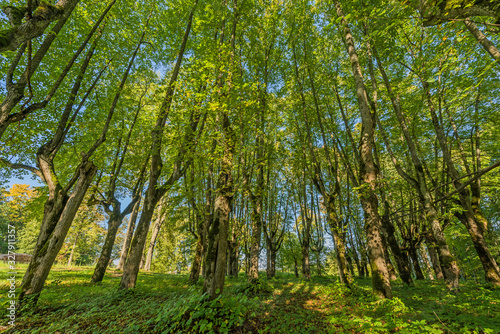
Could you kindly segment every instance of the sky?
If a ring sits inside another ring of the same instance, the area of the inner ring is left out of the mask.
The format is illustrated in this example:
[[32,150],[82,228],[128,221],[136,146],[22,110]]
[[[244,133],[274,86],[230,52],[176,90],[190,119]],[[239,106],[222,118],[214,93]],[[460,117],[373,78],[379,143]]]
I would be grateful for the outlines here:
[[43,186],[43,183],[38,180],[33,180],[32,176],[27,175],[23,177],[23,179],[15,177],[10,178],[4,185],[5,189],[9,189],[15,184],[27,184],[31,186],[32,187],[36,187]]

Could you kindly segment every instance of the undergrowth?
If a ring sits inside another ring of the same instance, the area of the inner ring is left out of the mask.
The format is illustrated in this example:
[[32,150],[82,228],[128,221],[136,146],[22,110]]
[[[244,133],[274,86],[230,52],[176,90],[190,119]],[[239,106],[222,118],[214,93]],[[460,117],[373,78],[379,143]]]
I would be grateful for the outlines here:
[[[121,272],[110,270],[101,284],[89,284],[94,268],[73,268],[55,267],[50,274],[36,309],[17,316],[15,328],[8,327],[6,314],[8,285],[3,280],[0,285],[0,329],[9,333],[227,333],[444,333],[500,333],[500,290],[488,290],[488,286],[472,282],[461,282],[461,290],[456,294],[448,293],[444,283],[416,281],[414,287],[403,287],[399,281],[393,284],[394,299],[381,301],[372,296],[370,279],[358,279],[349,287],[340,284],[337,277],[314,277],[308,282],[283,273],[272,279],[263,278],[248,284],[245,277],[227,279],[224,293],[212,300],[202,293],[202,284],[189,285],[187,276],[140,272],[136,288],[128,291],[117,291]],[[18,270],[18,284],[22,277],[22,270]]]

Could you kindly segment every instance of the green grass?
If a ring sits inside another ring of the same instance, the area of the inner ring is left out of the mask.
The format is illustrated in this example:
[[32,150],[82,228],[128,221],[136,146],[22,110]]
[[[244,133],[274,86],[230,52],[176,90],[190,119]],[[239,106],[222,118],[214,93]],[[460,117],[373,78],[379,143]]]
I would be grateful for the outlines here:
[[[455,295],[447,293],[445,286],[439,283],[417,282],[415,287],[406,288],[397,282],[393,284],[393,300],[377,301],[370,294],[370,279],[358,279],[351,290],[337,283],[337,277],[314,277],[308,283],[287,274],[278,274],[277,278],[269,280],[262,277],[258,292],[249,289],[243,276],[237,279],[227,278],[225,291],[221,297],[214,301],[207,300],[201,293],[201,284],[190,288],[187,283],[187,276],[140,272],[136,289],[126,292],[116,290],[121,276],[119,271],[109,270],[103,283],[95,285],[89,283],[94,268],[87,267],[55,267],[49,276],[36,310],[24,313],[16,319],[16,328],[8,327],[6,314],[8,285],[4,279],[0,283],[0,326],[7,332],[14,333],[142,333],[156,332],[179,333],[219,332],[240,333],[476,333],[500,333],[500,290],[490,290],[479,284],[471,282],[463,283],[460,292]],[[18,285],[22,280],[23,266],[18,271]],[[7,267],[1,265],[2,277],[8,272]]]

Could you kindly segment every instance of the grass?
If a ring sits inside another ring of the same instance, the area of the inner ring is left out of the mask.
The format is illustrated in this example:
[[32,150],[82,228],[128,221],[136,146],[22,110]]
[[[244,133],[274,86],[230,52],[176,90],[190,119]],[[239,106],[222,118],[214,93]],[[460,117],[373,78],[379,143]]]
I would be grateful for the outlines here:
[[[275,278],[269,280],[262,278],[258,289],[249,289],[243,276],[237,279],[227,278],[225,291],[218,300],[211,301],[201,294],[201,283],[193,287],[187,285],[187,275],[175,275],[141,272],[138,277],[137,288],[126,292],[117,290],[121,272],[110,270],[101,284],[89,284],[93,268],[87,267],[55,267],[51,272],[40,298],[36,310],[22,314],[16,320],[15,329],[8,326],[6,314],[8,283],[3,279],[0,286],[0,328],[7,333],[185,333],[219,332],[233,333],[500,333],[500,290],[488,290],[484,285],[472,282],[462,283],[460,293],[450,295],[443,284],[426,281],[416,282],[415,287],[405,288],[397,281],[393,285],[394,299],[385,301],[376,301],[371,294],[370,279],[357,279],[351,290],[339,284],[336,277],[315,277],[307,282],[287,274],[280,274]],[[21,282],[24,267],[18,268],[17,283]],[[9,270],[3,265],[0,269],[4,278]]]

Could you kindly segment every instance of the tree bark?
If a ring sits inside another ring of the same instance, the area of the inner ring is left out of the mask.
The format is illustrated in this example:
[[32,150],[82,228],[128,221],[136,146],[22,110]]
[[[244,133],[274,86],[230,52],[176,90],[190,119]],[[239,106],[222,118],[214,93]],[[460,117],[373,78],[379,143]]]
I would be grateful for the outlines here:
[[166,213],[164,210],[164,203],[161,203],[158,208],[158,216],[154,224],[151,236],[151,239],[148,248],[148,250],[145,261],[144,268],[146,271],[150,271],[152,261],[153,253],[157,238],[162,225],[164,222],[166,218]]
[[223,148],[224,146],[223,156],[221,160],[220,171],[217,184],[216,197],[214,205],[214,212],[213,219],[208,236],[208,246],[205,261],[206,273],[203,290],[213,299],[223,291],[225,278],[227,259],[227,245],[229,222],[229,216],[232,209],[233,189],[233,178],[232,174],[233,166],[233,157],[235,149],[235,136],[226,113],[222,112],[219,115],[224,139]]
[[[425,80],[421,80],[434,127],[443,156],[443,159],[447,167],[448,173],[452,180],[453,185],[458,192],[460,203],[465,211],[458,215],[460,219],[466,227],[471,237],[472,241],[484,268],[486,280],[492,284],[500,287],[500,272],[497,264],[494,258],[492,257],[484,237],[484,231],[486,228],[486,221],[479,211],[474,212],[471,201],[469,190],[461,187],[462,185],[458,172],[454,165],[443,128],[439,121],[431,96],[429,85]],[[445,267],[447,263],[442,263]]]
[[400,276],[404,284],[410,286],[414,284],[411,277],[410,265],[408,257],[406,253],[402,251],[397,241],[395,234],[395,229],[392,223],[388,217],[384,217],[387,218],[382,220],[383,226],[387,236],[387,242],[394,256],[398,270]]
[[[375,55],[390,98],[396,115],[409,149],[412,162],[415,168],[416,179],[410,177],[398,167],[398,173],[418,192],[420,203],[424,210],[427,221],[430,225],[433,237],[436,243],[436,248],[439,253],[440,261],[444,269],[444,274],[448,288],[454,290],[458,288],[459,268],[457,263],[450,251],[445,238],[437,215],[437,211],[433,202],[431,193],[427,187],[427,183],[422,162],[420,158],[414,141],[409,133],[408,126],[399,101],[393,91],[388,78],[375,49]],[[396,164],[395,158],[392,159]]]
[[427,232],[426,234],[425,232],[425,239],[429,256],[431,260],[432,267],[434,271],[436,279],[439,280],[444,280],[443,270],[439,261],[438,253],[436,250],[437,246],[434,238],[431,232]]
[[477,27],[473,22],[468,19],[467,18],[464,22],[464,23],[467,28],[478,42],[491,56],[500,66],[500,52],[491,42]]
[[417,280],[421,280],[425,279],[419,262],[416,245],[412,243],[409,246],[409,253],[412,260],[413,265],[416,277]]
[[70,255],[68,261],[67,266],[71,266],[74,254],[76,248],[77,242],[79,236],[79,232],[78,232],[75,237],[75,239],[73,243]]
[[422,242],[420,245],[419,251],[420,249],[420,254],[425,265],[428,277],[431,281],[434,281],[434,276],[432,272],[433,270],[431,264],[427,255],[427,253],[423,244]]
[[110,217],[107,224],[108,228],[106,235],[105,241],[99,258],[94,271],[91,281],[93,283],[97,283],[102,281],[111,258],[112,251],[118,230],[122,222],[123,216],[119,213],[113,212]]
[[334,1],[337,11],[337,15],[341,18],[341,22],[343,27],[343,38],[352,68],[356,89],[357,98],[362,122],[360,145],[360,174],[362,181],[359,188],[359,193],[361,202],[365,215],[365,225],[372,275],[372,283],[373,293],[379,298],[392,298],[392,294],[388,275],[387,266],[385,262],[381,233],[381,223],[378,211],[378,199],[375,192],[378,175],[378,168],[374,162],[373,158],[374,136],[374,127],[373,116],[370,111],[368,104],[368,99],[358,58],[356,51],[353,37],[344,16],[344,14],[338,1]]
[[132,212],[130,216],[125,239],[122,247],[120,259],[117,268],[120,270],[122,270],[127,258],[130,246],[131,241],[133,236],[136,222],[139,211],[141,204],[141,196],[134,206]]
[[37,7],[29,19],[20,25],[16,25],[11,29],[2,31],[2,41],[0,44],[0,52],[11,51],[17,50],[22,43],[43,35],[46,29],[52,22],[70,17],[69,16],[80,0],[59,0],[54,6],[42,1],[38,8]]
[[91,162],[87,162],[78,169],[78,180],[75,185],[71,195],[66,194],[60,187],[51,195],[45,204],[44,217],[33,255],[23,279],[21,290],[19,298],[22,306],[25,303],[35,305],[54,261],[63,244],[68,231],[86,192],[92,181],[94,176],[97,171],[97,167]]
[[185,139],[184,144],[180,149],[174,164],[173,170],[169,178],[164,185],[158,187],[158,179],[160,178],[162,166],[161,149],[163,132],[172,102],[176,83],[190,32],[195,9],[198,2],[196,0],[190,13],[178,55],[165,96],[165,98],[162,104],[152,133],[151,162],[149,181],[144,202],[144,208],[131,244],[129,256],[125,264],[122,277],[119,288],[124,289],[134,288],[135,286],[142,256],[150,224],[156,204],[171,186],[184,174],[185,170],[181,167],[186,153],[190,148],[193,135],[197,125],[197,119],[188,128]]

